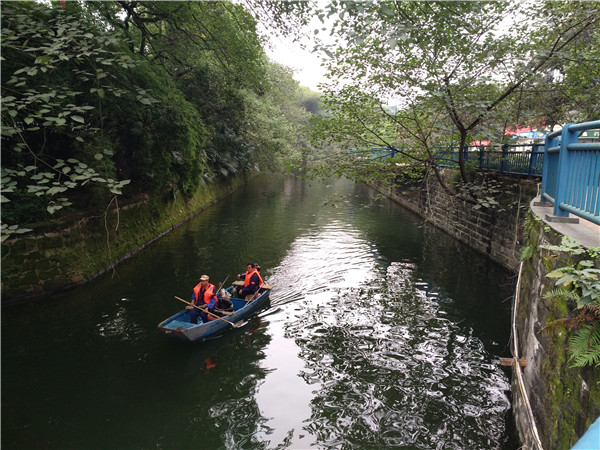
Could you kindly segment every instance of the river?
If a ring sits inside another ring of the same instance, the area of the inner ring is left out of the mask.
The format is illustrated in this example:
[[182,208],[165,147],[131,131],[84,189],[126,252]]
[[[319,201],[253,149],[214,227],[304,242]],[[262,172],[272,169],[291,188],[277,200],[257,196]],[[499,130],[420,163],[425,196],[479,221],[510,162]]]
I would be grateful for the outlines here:
[[[2,310],[2,447],[8,449],[276,449],[334,448],[355,449],[517,449],[510,400],[510,371],[499,367],[499,357],[509,356],[510,302],[514,281],[511,274],[395,204],[350,181],[305,182],[289,177],[264,176],[203,212],[89,285]],[[196,345],[168,339],[157,330],[157,324],[185,306],[173,297],[189,298],[200,274],[208,274],[215,285],[227,278],[229,284],[250,260],[260,263],[262,277],[274,286],[269,305],[243,328],[231,330],[223,337]]]

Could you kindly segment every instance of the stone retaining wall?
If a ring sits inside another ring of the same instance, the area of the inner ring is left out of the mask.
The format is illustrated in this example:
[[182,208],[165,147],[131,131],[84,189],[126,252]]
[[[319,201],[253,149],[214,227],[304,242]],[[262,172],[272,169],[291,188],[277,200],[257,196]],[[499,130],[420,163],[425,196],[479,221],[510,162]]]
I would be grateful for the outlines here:
[[[446,194],[437,180],[432,177],[419,189],[408,193],[396,188],[386,190],[384,194],[416,213],[434,225],[512,271],[517,271],[520,255],[520,246],[523,236],[523,225],[529,203],[537,192],[537,182],[523,179],[499,178],[502,188],[500,207],[474,209],[474,205]],[[450,185],[456,172],[449,170],[444,170],[444,180]]]
[[[431,177],[417,190],[388,189],[381,192],[421,216],[426,220],[515,273],[519,270],[522,247],[532,247],[531,256],[524,261],[520,280],[515,326],[519,347],[516,355],[525,358],[526,365],[523,369],[524,398],[514,372],[512,385],[513,411],[520,439],[525,449],[538,449],[538,437],[543,449],[570,449],[600,414],[600,368],[569,368],[567,351],[569,332],[564,326],[551,331],[546,328],[549,323],[573,314],[573,305],[568,305],[562,300],[543,297],[554,286],[552,280],[546,277],[549,272],[568,263],[565,257],[556,258],[539,246],[543,244],[559,245],[563,235],[574,237],[587,247],[600,246],[600,231],[573,229],[570,225],[548,224],[533,211],[545,216],[532,205],[537,192],[537,184],[531,181],[501,178],[503,193],[498,209],[474,209],[472,204],[448,196],[437,181]],[[450,184],[454,173],[448,170],[444,173],[444,180]],[[527,410],[527,404],[531,405],[532,417]]]
[[[554,288],[554,279],[545,276],[556,268],[573,264],[568,254],[542,249],[541,245],[560,245],[563,234],[536,213],[536,208],[532,206],[526,226],[524,244],[532,248],[531,256],[523,261],[516,314],[516,326],[518,341],[518,354],[526,358],[527,364],[523,369],[523,380],[543,449],[570,449],[585,432],[589,426],[600,414],[600,367],[571,368],[567,348],[571,330],[564,326],[547,326],[556,320],[571,317],[575,314],[574,305],[555,297],[546,297],[547,293]],[[525,443],[532,443],[531,426],[522,401],[513,401],[513,408],[521,440]],[[589,229],[589,236],[592,242],[600,247],[600,232]],[[513,397],[518,400],[522,394],[513,381]],[[600,269],[600,263],[596,259],[596,267]],[[526,448],[536,448],[530,445]]]

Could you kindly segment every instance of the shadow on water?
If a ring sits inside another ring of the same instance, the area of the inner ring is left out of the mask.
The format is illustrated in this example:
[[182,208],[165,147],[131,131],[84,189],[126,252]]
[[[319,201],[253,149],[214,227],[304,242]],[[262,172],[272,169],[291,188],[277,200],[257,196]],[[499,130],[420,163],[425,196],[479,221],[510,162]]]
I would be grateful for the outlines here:
[[[117,268],[116,275],[102,277],[82,288],[2,311],[2,444],[7,448],[335,448],[516,448],[508,398],[509,374],[498,367],[497,359],[508,351],[511,275],[389,201],[379,199],[364,188],[343,180],[324,184],[273,178],[259,179],[180,227]],[[188,298],[200,275],[207,272],[215,284],[242,271],[248,261],[260,262],[264,279],[274,286],[269,305],[241,329],[233,329],[221,338],[194,345],[167,339],[155,326],[183,307],[173,296]]]

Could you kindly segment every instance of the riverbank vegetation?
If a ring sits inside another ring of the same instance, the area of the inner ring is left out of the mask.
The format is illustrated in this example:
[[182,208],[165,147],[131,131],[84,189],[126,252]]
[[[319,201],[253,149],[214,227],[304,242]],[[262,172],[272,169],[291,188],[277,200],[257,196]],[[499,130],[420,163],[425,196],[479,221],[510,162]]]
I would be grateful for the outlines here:
[[[342,175],[372,184],[391,184],[427,178],[432,172],[450,196],[473,192],[475,207],[491,200],[487,180],[476,179],[460,151],[458,165],[464,187],[447,186],[439,173],[439,150],[485,139],[499,145],[507,142],[506,130],[519,125],[546,126],[589,119],[600,107],[597,93],[600,76],[600,8],[596,4],[542,2],[533,15],[522,2],[329,2],[325,7],[307,2],[257,2],[250,0],[242,2],[2,2],[2,239],[27,231],[29,226],[77,211],[98,211],[145,196],[192,196],[202,184],[256,170],[278,170],[292,163],[307,175]],[[268,60],[263,49],[267,39],[258,32],[259,24],[271,32],[298,33],[311,17],[319,18],[324,28],[315,28],[316,50],[325,55],[329,81],[322,85],[323,96],[298,86],[289,69]],[[371,147],[390,147],[398,152],[393,159],[371,159]]]
[[[562,236],[561,245],[542,245],[541,247],[552,252],[568,255],[569,263],[550,272],[545,276],[555,280],[555,288],[547,292],[544,296],[564,302],[571,310],[568,317],[559,319],[547,326],[550,328],[563,326],[575,330],[569,339],[569,350],[571,367],[595,366],[600,368],[600,282],[600,269],[597,264],[600,248],[588,249],[583,248],[578,242],[567,236]],[[552,254],[551,259],[557,259],[556,255]],[[574,262],[575,257],[578,261]]]
[[[426,190],[428,180],[435,178],[448,195],[471,203],[475,209],[501,208],[499,200],[503,192],[492,177],[484,175],[464,161],[464,152],[458,152],[459,178],[449,184],[439,168],[445,163],[441,155],[450,148],[461,149],[474,141],[500,146],[510,142],[510,131],[524,126],[544,132],[564,123],[597,120],[600,109],[600,10],[599,3],[565,2],[424,2],[348,2],[333,0],[317,14],[331,31],[317,46],[325,54],[329,80],[323,87],[323,104],[327,113],[314,119],[312,136],[316,149],[326,145],[337,145],[339,149],[302,168],[308,176],[344,176],[386,189],[392,187],[400,192]],[[568,324],[583,326],[570,343],[574,364],[598,364],[598,317],[590,292],[598,293],[597,269],[586,267],[564,267],[552,273],[563,284],[575,285],[578,289],[568,292],[579,296],[578,305],[584,313]],[[394,149],[394,158],[380,157],[384,149]],[[563,289],[555,295],[566,295]]]
[[[506,132],[518,126],[529,126],[547,130],[560,123],[595,120],[600,106],[598,94],[600,74],[600,6],[596,3],[566,2],[539,2],[534,5],[520,2],[356,2],[332,1],[318,15],[332,32],[318,46],[326,56],[329,80],[323,87],[323,101],[328,113],[315,120],[313,138],[317,143],[342,143],[342,149],[321,159],[321,165],[312,165],[312,174],[339,173],[371,183],[393,183],[408,176],[424,179],[432,172],[450,195],[461,195],[451,186],[446,186],[439,174],[440,150],[463,148],[471,142],[485,140],[497,145],[508,143],[510,138]],[[398,152],[393,159],[372,158],[371,147],[391,148]],[[460,151],[458,165],[463,183],[473,181]]]
[[[257,31],[257,20],[244,5],[225,2],[66,2],[2,2],[2,239],[30,231],[46,220],[59,221],[80,214],[96,214],[142,198],[192,197],[199,187],[221,178],[236,177],[253,170],[281,170],[308,145],[304,128],[310,116],[304,105],[319,95],[299,87],[290,70],[267,59],[263,49],[263,40]],[[282,18],[286,11],[263,7],[263,20],[292,24]]]

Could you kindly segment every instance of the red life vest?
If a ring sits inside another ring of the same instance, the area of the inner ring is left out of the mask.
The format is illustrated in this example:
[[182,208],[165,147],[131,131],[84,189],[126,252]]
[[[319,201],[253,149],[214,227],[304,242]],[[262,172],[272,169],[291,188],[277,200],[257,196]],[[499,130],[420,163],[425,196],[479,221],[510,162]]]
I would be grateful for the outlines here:
[[[209,304],[211,300],[211,299],[214,295],[215,290],[215,286],[209,283],[208,284],[204,292],[204,299],[203,299],[205,304]],[[193,290],[195,294],[196,300],[196,304],[199,302],[200,290],[201,292],[202,286],[200,282],[199,284],[195,286]]]
[[262,286],[263,282],[262,278],[261,278],[260,274],[256,268],[254,268],[250,271],[247,271],[245,275],[244,282],[244,287],[246,287],[249,285],[251,277],[255,273],[257,274],[259,279],[259,283],[258,287]]

